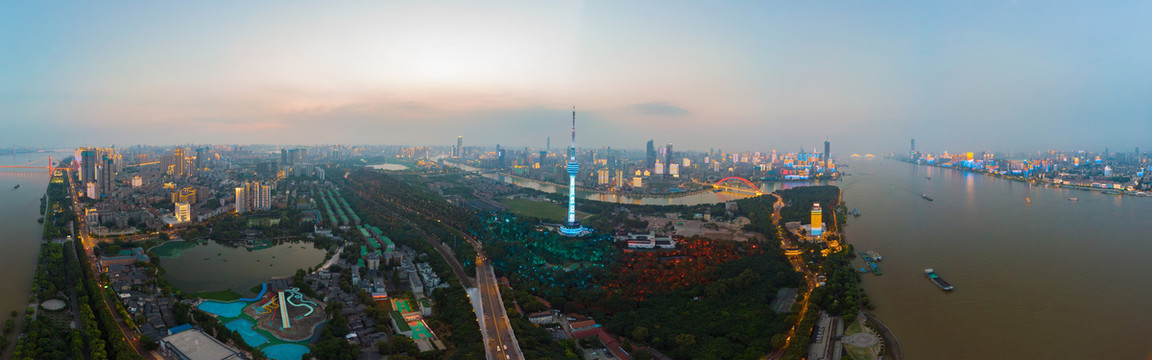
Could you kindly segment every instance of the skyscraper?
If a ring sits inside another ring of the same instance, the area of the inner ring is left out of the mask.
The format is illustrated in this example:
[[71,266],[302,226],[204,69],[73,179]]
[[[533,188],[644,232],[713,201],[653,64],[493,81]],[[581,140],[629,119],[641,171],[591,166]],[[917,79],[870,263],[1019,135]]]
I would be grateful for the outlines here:
[[234,209],[237,214],[242,214],[248,211],[247,206],[248,202],[246,194],[246,187],[235,187],[235,204]]
[[113,184],[113,179],[115,174],[114,167],[115,165],[113,160],[105,156],[106,157],[102,160],[98,176],[98,182],[99,192],[103,198],[111,195]]
[[455,157],[461,157],[463,156],[462,147],[462,136],[458,136],[457,141],[456,147],[455,147],[453,155]]
[[81,151],[81,182],[86,183],[95,181],[97,161],[95,151],[90,149]]
[[646,158],[645,168],[651,169],[655,166],[657,154],[656,150],[654,146],[654,140],[650,139],[647,143]]
[[569,201],[567,222],[560,229],[561,233],[568,236],[581,236],[589,231],[580,225],[575,216],[575,179],[579,169],[576,156],[575,137],[576,133],[575,124],[575,112],[573,107],[572,117],[571,146],[568,151],[568,160],[566,168],[569,178]]
[[829,167],[830,149],[830,142],[825,140],[824,145],[823,164],[823,168],[824,168],[826,172]]
[[174,175],[183,176],[187,175],[186,168],[187,159],[186,152],[185,148],[177,147],[174,151],[175,160],[173,171]]
[[201,147],[196,149],[196,155],[195,166],[196,172],[202,171],[206,167],[209,155],[208,156],[209,150],[207,147]]
[[673,154],[673,145],[670,143],[668,143],[665,149],[663,162],[664,166],[664,173],[666,177],[670,174],[670,166],[673,160],[674,155]]

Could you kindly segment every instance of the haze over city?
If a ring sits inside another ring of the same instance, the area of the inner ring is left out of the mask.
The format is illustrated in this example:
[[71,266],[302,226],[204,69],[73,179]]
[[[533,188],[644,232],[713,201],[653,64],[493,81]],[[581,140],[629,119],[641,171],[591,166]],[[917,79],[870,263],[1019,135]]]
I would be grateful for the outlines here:
[[647,138],[676,144],[679,149],[781,150],[812,149],[828,138],[847,152],[904,151],[911,136],[927,151],[984,149],[1002,151],[1130,149],[1148,142],[1152,129],[1152,41],[1149,2],[920,2],[704,4],[653,2],[435,2],[290,3],[270,2],[191,4],[155,3],[7,3],[0,5],[0,115],[4,125],[0,145],[53,147],[118,144],[235,143],[451,144],[457,135],[466,135],[470,144],[542,147],[547,137],[565,138],[568,110],[576,105],[584,135],[580,147],[641,147]]

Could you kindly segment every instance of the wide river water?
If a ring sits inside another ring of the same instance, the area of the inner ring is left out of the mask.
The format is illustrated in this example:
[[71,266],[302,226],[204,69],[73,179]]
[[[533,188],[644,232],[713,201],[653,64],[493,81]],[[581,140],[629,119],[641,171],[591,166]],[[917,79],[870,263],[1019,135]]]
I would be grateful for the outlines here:
[[[849,161],[848,175],[840,182],[848,208],[857,208],[863,216],[848,219],[847,240],[859,250],[877,250],[883,257],[883,276],[864,275],[863,286],[877,308],[872,312],[897,335],[906,359],[1148,359],[1152,354],[1152,277],[1147,274],[1152,251],[1152,198],[1106,195],[1096,192],[1041,187],[984,175],[878,159]],[[957,288],[949,294],[942,291],[926,278],[922,269],[930,267]],[[930,202],[920,197],[923,193],[935,200]]]
[[[45,193],[50,175],[47,170],[33,169],[15,169],[1,168],[0,173],[0,250],[0,267],[3,267],[5,274],[4,280],[0,282],[0,314],[7,320],[10,310],[17,310],[23,319],[23,309],[27,307],[42,234],[42,226],[38,224],[40,199]],[[49,153],[9,155],[0,156],[0,165],[21,165],[46,157]],[[67,156],[67,153],[50,153],[55,158]],[[43,161],[32,166],[47,166],[47,162]],[[21,186],[17,189],[13,189],[17,185]]]

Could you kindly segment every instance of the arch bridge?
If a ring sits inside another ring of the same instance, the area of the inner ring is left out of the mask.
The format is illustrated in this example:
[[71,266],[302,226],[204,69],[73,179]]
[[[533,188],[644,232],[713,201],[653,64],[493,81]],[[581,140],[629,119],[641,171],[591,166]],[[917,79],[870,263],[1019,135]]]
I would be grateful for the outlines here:
[[[748,192],[753,193],[756,195],[762,195],[762,193],[758,186],[747,179],[736,176],[732,176],[721,179],[712,185],[714,189],[720,189],[741,192]],[[751,190],[747,188],[723,185],[730,181],[737,181],[751,187]]]

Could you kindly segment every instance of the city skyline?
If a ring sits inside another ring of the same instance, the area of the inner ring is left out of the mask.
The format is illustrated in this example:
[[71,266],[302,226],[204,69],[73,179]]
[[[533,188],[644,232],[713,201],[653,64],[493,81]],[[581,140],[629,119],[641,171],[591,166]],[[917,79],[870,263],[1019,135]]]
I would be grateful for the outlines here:
[[588,3],[438,4],[409,3],[322,5],[257,3],[203,6],[74,3],[51,8],[36,4],[0,5],[0,41],[8,51],[0,57],[0,116],[8,127],[0,143],[17,146],[67,147],[82,144],[265,143],[450,145],[454,136],[466,134],[472,144],[544,147],[549,136],[564,136],[568,108],[580,107],[585,147],[640,147],[648,138],[689,150],[722,147],[732,151],[816,148],[826,139],[835,143],[838,154],[903,152],[909,138],[918,138],[924,151],[971,149],[1022,152],[1045,150],[1152,147],[1152,107],[1148,106],[1152,40],[1144,36],[1152,27],[1143,18],[1152,5],[1138,2],[1102,5],[1011,1],[958,4],[760,4],[727,6]]

